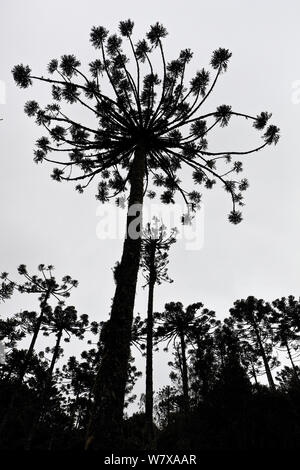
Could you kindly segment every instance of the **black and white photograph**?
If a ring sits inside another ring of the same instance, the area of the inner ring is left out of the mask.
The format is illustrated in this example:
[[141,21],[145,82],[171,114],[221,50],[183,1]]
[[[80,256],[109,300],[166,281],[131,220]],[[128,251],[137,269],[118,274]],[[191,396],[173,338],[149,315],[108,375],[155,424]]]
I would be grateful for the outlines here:
[[300,154],[299,131],[300,104],[299,1],[243,0],[180,1],[12,0],[1,2],[0,119],[0,451],[27,451],[99,453],[98,464],[129,467],[167,464],[209,467],[200,464],[205,455],[269,452],[300,450]]

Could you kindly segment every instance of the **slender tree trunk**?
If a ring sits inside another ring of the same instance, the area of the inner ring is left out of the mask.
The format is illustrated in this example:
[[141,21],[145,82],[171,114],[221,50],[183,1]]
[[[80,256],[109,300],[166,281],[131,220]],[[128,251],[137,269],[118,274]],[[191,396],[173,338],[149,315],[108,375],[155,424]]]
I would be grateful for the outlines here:
[[187,367],[186,352],[186,348],[184,335],[185,334],[181,333],[180,338],[181,349],[182,361],[182,374],[183,392],[184,406],[184,410],[185,414],[187,414],[189,410],[189,402],[188,381],[188,372]]
[[147,432],[149,440],[149,444],[151,444],[153,437],[153,301],[155,281],[155,268],[154,264],[155,260],[155,247],[154,245],[150,254],[150,267],[149,288],[148,297],[147,320],[147,338],[146,361],[146,401],[145,408],[146,416]]
[[266,373],[269,385],[272,391],[276,390],[275,384],[273,379],[271,371],[262,342],[258,327],[257,326],[256,322],[254,319],[253,323],[256,336],[259,346],[261,354],[263,360]]
[[295,365],[293,361],[289,345],[288,346],[288,342],[287,340],[285,345],[288,353],[288,355],[293,369],[294,375],[297,381],[300,382],[299,376]]
[[[143,185],[145,170],[145,159],[146,153],[144,147],[137,147],[135,152],[130,171],[130,190],[125,241],[124,241],[122,258],[119,266],[117,283],[110,316],[108,331],[106,336],[103,355],[94,387],[94,394],[95,400],[88,429],[85,449],[107,449],[120,448],[124,401],[128,370],[128,364],[130,352],[131,333],[136,286],[141,253],[141,234],[137,233],[138,225],[141,231],[143,195],[144,191]],[[139,210],[139,217],[137,217],[137,210]]]

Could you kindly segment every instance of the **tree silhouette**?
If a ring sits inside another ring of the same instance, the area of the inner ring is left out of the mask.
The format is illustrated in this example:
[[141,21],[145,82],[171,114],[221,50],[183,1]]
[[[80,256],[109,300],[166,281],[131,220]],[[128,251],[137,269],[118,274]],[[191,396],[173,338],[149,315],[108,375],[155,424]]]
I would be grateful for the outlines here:
[[1,285],[0,288],[0,301],[3,302],[11,297],[13,293],[15,285],[12,281],[7,281],[7,279],[8,273],[5,272],[1,274],[0,279],[2,279]]
[[292,370],[294,371],[295,379],[300,382],[300,378],[298,374],[298,370],[294,362],[292,350],[294,349],[298,349],[299,343],[300,321],[299,322],[300,306],[300,302],[293,297],[295,296],[290,296],[287,298],[283,297],[272,302],[273,310],[270,320],[275,331],[274,338],[274,342],[279,344],[280,348],[285,348],[292,366]]
[[191,361],[190,376],[191,374],[191,389],[193,392],[193,397],[195,401],[204,397],[206,397],[214,381],[216,373],[216,354],[213,333],[216,325],[215,312],[203,309],[201,314],[191,326],[188,338],[188,343],[191,347],[190,353]]
[[44,334],[48,336],[51,333],[56,335],[56,340],[54,348],[52,350],[52,358],[47,372],[46,379],[43,385],[39,398],[40,406],[30,431],[26,447],[29,451],[31,448],[32,442],[40,420],[48,405],[50,395],[51,385],[54,368],[59,357],[62,352],[61,343],[64,334],[68,335],[63,339],[67,342],[69,342],[71,336],[75,336],[80,339],[84,339],[84,334],[89,326],[88,316],[85,314],[81,315],[79,319],[77,317],[77,312],[74,306],[63,307],[59,303],[54,310],[50,310],[47,320],[47,330]]
[[[200,302],[189,305],[185,310],[181,302],[171,302],[166,304],[165,305],[165,310],[161,313],[156,313],[156,320],[158,325],[155,336],[161,340],[167,340],[169,344],[172,340],[175,348],[176,344],[176,341],[179,340],[180,348],[180,356],[182,363],[181,369],[182,373],[183,401],[185,413],[187,413],[189,409],[189,396],[188,373],[186,350],[186,341],[190,336],[192,328],[200,317],[200,312],[197,316],[197,311],[204,305]],[[207,319],[207,309],[203,309],[204,315]]]
[[[185,379],[185,362],[186,364],[188,381],[189,397],[188,395],[189,405],[194,407],[197,402],[202,400],[207,394],[213,382],[212,378],[216,375],[213,335],[212,334],[216,323],[215,318],[215,312],[203,308],[189,325],[186,329],[186,359],[182,352],[181,341],[174,344],[174,353],[173,351],[174,360],[169,362],[172,369],[170,377],[174,383],[181,384],[182,389]],[[186,400],[183,395],[183,401],[181,398],[181,408],[185,409],[185,404]]]
[[51,296],[60,301],[70,296],[70,291],[78,285],[78,281],[74,280],[68,275],[64,276],[60,284],[58,284],[53,274],[53,265],[46,266],[41,264],[37,267],[41,276],[28,274],[27,267],[23,264],[19,266],[18,271],[25,279],[24,283],[20,284],[9,280],[7,273],[3,273],[8,282],[12,283],[19,292],[24,293],[28,293],[39,294],[40,308],[39,316],[34,312],[30,312],[26,311],[19,314],[20,320],[24,325],[28,324],[28,332],[32,334],[30,345],[25,358],[19,379],[20,383],[22,382],[25,374],[28,362],[32,356],[37,339],[49,307],[48,302]]
[[[40,303],[40,311],[38,316],[35,312],[30,312],[26,311],[19,314],[20,322],[29,325],[28,330],[32,335],[30,344],[23,361],[22,365],[19,370],[19,375],[17,385],[22,383],[28,367],[33,355],[36,342],[40,331],[49,311],[48,300],[52,297],[62,302],[62,299],[69,297],[72,289],[78,285],[78,281],[74,280],[67,275],[62,278],[61,284],[58,284],[53,274],[53,268],[52,264],[46,267],[43,263],[38,266],[39,275],[33,275],[29,274],[25,265],[21,264],[18,269],[18,273],[25,278],[24,282],[20,284],[10,280],[7,273],[3,273],[2,276],[7,282],[13,284],[15,289],[22,293],[38,294]],[[15,399],[18,392],[18,386],[12,395],[10,403],[0,425],[0,436],[4,429],[10,412],[14,404]]]
[[[25,103],[25,113],[36,118],[36,123],[45,129],[47,135],[38,139],[34,159],[38,163],[45,161],[55,165],[52,176],[55,181],[77,181],[76,189],[81,192],[96,178],[98,182],[97,199],[103,202],[115,197],[118,205],[124,203],[124,194],[129,186],[126,232],[119,272],[119,281],[116,287],[111,313],[111,334],[107,342],[99,376],[98,396],[96,400],[87,446],[112,446],[117,439],[122,419],[134,302],[141,247],[142,208],[144,196],[155,197],[156,192],[147,188],[151,176],[155,187],[162,189],[160,198],[163,203],[172,204],[178,192],[193,211],[199,206],[201,195],[198,191],[185,189],[178,178],[178,171],[185,166],[192,172],[193,183],[211,189],[218,180],[231,197],[232,209],[229,215],[230,222],[239,223],[243,217],[238,209],[242,204],[242,193],[248,186],[247,179],[231,179],[231,173],[241,173],[242,164],[237,157],[253,153],[279,140],[279,128],[269,124],[263,135],[263,142],[251,149],[239,151],[228,149],[213,152],[208,147],[207,137],[212,128],[227,126],[232,117],[247,119],[258,130],[264,129],[271,115],[265,111],[255,117],[235,110],[225,104],[201,115],[202,107],[213,91],[219,78],[227,69],[231,54],[228,49],[220,48],[213,52],[210,65],[215,72],[214,78],[203,68],[185,85],[185,73],[192,56],[190,49],[182,50],[177,59],[167,62],[163,47],[163,40],[167,35],[166,29],[158,22],[151,26],[145,38],[134,45],[132,35],[134,24],[130,19],[119,23],[120,36],[111,34],[102,26],[91,28],[91,42],[101,56],[89,64],[89,76],[82,71],[80,61],[73,55],[63,55],[60,60],[54,59],[48,64],[48,77],[33,75],[29,65],[16,65],[12,71],[18,87],[27,88],[36,80],[52,86],[52,103],[42,109],[35,100]],[[62,106],[63,101],[68,105],[76,105],[94,118],[95,124],[77,122]],[[128,68],[129,57],[122,50],[122,36],[126,41],[135,64],[135,73]],[[162,79],[154,70],[156,49],[160,54],[162,65]],[[103,94],[100,79],[111,86],[112,97]],[[59,155],[52,158],[51,153]]]
[[21,319],[19,314],[15,314],[12,318],[8,318],[5,320],[0,319],[0,341],[4,343],[5,349],[10,348],[14,348],[18,342],[24,338],[26,334],[23,327],[22,323],[22,319]]
[[166,386],[158,391],[156,401],[154,408],[159,427],[163,428],[169,425],[171,421],[171,418],[179,408],[178,405],[178,398],[177,391],[174,387]]
[[276,378],[279,383],[280,388],[286,393],[290,393],[295,396],[296,400],[298,399],[299,393],[299,389],[300,383],[299,385],[300,368],[297,366],[291,368],[287,366],[284,366],[282,370],[277,374]]
[[[237,378],[240,386],[246,386],[246,390],[249,385],[249,377],[254,378],[256,385],[258,385],[257,378],[258,373],[257,370],[258,364],[261,365],[259,361],[260,356],[260,352],[257,348],[241,335],[241,329],[234,329],[235,323],[233,318],[225,318],[224,322],[217,321],[217,327],[214,332],[214,340],[215,346],[219,360],[219,369],[216,375],[219,381],[233,381]],[[229,384],[223,383],[224,388],[228,388]],[[230,373],[232,373],[232,376],[230,380]]]
[[272,331],[269,319],[271,312],[271,308],[269,304],[260,299],[259,300],[252,296],[250,296],[245,300],[238,300],[234,302],[234,307],[230,309],[230,316],[235,321],[239,331],[240,336],[246,338],[258,348],[263,361],[265,370],[270,388],[275,391],[275,384],[273,379],[269,362],[271,358],[270,354],[272,347]]
[[136,366],[134,364],[135,360],[133,356],[131,354],[130,356],[128,366],[128,377],[125,390],[125,405],[124,403],[125,408],[135,401],[136,397],[136,396],[133,392],[132,394],[135,385],[138,379],[142,376],[142,372],[138,370]]
[[81,354],[81,360],[77,360],[75,356],[71,356],[68,361],[63,367],[64,380],[63,389],[67,396],[68,403],[67,407],[71,417],[72,423],[75,428],[82,428],[86,431],[92,400],[92,389],[96,374],[97,366],[99,363],[99,349],[92,348],[88,351],[83,351]]
[[245,340],[241,339],[240,342],[240,359],[242,364],[245,368],[247,372],[250,379],[253,379],[256,387],[259,387],[259,383],[258,378],[260,376],[265,375],[265,371],[264,364],[262,360],[260,350],[256,344],[250,343],[246,338]]
[[[172,387],[168,385],[154,395],[155,436],[158,450],[166,454],[175,448],[179,450],[247,450],[261,448],[298,449],[300,432],[299,419],[299,383],[294,372],[299,373],[299,368],[283,366],[276,376],[278,383],[276,393],[258,382],[258,376],[264,366],[258,341],[254,334],[254,327],[231,316],[223,321],[215,320],[214,313],[202,307],[189,322],[185,338],[185,350],[188,373],[189,412],[188,419],[183,404],[183,363],[180,337],[168,337],[168,342],[173,341],[175,359],[171,364]],[[79,358],[72,357],[61,369],[62,340],[87,330],[99,335],[98,324],[87,324],[87,317],[83,316],[84,325],[80,325],[81,319],[74,316],[74,308],[59,306],[50,310],[41,329],[46,336],[56,336],[55,344],[49,344],[44,351],[32,355],[23,384],[17,385],[26,350],[19,349],[24,333],[29,335],[30,322],[23,326],[18,314],[0,322],[0,336],[7,346],[6,363],[0,366],[0,409],[5,410],[12,394],[18,386],[19,392],[1,443],[1,449],[22,450],[34,421],[35,425],[31,447],[36,450],[77,450],[84,440],[93,398],[91,388],[102,358],[104,346],[101,342],[108,333],[109,323],[102,324],[98,347],[83,352]],[[288,333],[291,350],[297,351],[297,339],[291,338],[297,330],[298,318],[298,299],[291,297],[276,300],[272,306],[261,300],[254,302],[258,311],[262,309],[260,303],[265,307],[264,315],[254,313],[258,326],[266,357],[270,364],[271,353],[269,341],[280,346],[281,337],[280,320],[284,321],[283,340]],[[129,417],[124,413],[123,447],[135,450],[148,449],[148,441],[145,432],[145,414],[141,412]],[[131,360],[128,367],[126,405],[134,400],[133,387],[139,373]],[[136,317],[131,343],[145,341],[145,327],[140,317]],[[247,375],[252,379],[256,375],[257,382],[253,388]],[[157,318],[161,328],[165,323],[163,319]],[[251,302],[246,299],[246,303],[250,309]],[[64,332],[59,340],[62,327]],[[255,370],[251,373],[251,364]]]
[[154,218],[152,226],[149,222],[143,232],[142,247],[141,267],[148,286],[148,301],[146,327],[147,331],[146,350],[146,384],[145,407],[145,412],[149,438],[151,443],[153,436],[153,326],[153,301],[155,284],[160,284],[163,282],[172,282],[168,275],[168,253],[171,245],[176,242],[176,229],[172,229],[170,235],[167,234],[166,228],[163,224],[159,224],[159,220]]
[[50,366],[48,372],[51,379],[54,369],[54,367],[60,355],[60,345],[64,334],[68,334],[64,339],[64,341],[69,342],[71,336],[75,336],[80,339],[84,339],[84,334],[87,330],[89,326],[88,316],[85,314],[81,315],[79,320],[77,316],[76,308],[72,306],[64,307],[57,305],[54,310],[49,313],[48,322],[48,330],[46,335],[52,334],[56,334],[56,341]]

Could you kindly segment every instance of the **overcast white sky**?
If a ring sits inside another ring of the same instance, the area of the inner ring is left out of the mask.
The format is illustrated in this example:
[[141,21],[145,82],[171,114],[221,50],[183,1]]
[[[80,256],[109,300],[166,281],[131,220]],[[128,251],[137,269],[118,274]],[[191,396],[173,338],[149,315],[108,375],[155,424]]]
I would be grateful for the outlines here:
[[[23,112],[24,102],[31,98],[45,104],[50,101],[49,87],[36,85],[24,91],[15,86],[10,71],[17,63],[29,64],[37,75],[45,73],[48,60],[73,52],[85,65],[96,57],[96,52],[88,42],[92,25],[102,25],[116,33],[119,20],[130,18],[135,21],[135,38],[140,39],[155,21],[162,22],[170,33],[164,44],[168,59],[176,58],[180,49],[190,47],[195,55],[190,65],[191,73],[202,67],[208,67],[212,51],[219,47],[229,48],[233,53],[227,73],[221,77],[216,92],[206,107],[213,109],[216,104],[231,104],[235,110],[252,114],[267,110],[273,113],[272,121],[280,127],[282,136],[279,143],[245,159],[244,174],[250,181],[250,187],[246,194],[243,223],[235,227],[227,222],[227,214],[231,210],[229,197],[220,188],[204,194],[204,243],[201,250],[188,251],[183,240],[172,247],[169,271],[174,283],[156,289],[155,310],[160,311],[166,301],[181,301],[184,305],[200,300],[208,307],[215,310],[219,319],[225,317],[234,300],[253,295],[269,300],[290,294],[299,295],[300,280],[299,159],[299,128],[300,96],[293,87],[300,78],[299,43],[299,26],[300,6],[298,1],[219,0],[203,1],[154,0],[150,2],[130,1],[26,0],[12,0],[1,4],[1,46],[0,79],[6,88],[6,102],[0,105],[0,144],[1,148],[0,187],[1,221],[0,244],[0,268],[14,275],[19,264],[24,262],[32,272],[41,263],[54,264],[58,277],[68,273],[79,280],[79,287],[70,300],[80,312],[89,314],[92,320],[107,320],[114,289],[111,268],[120,257],[123,240],[101,240],[96,236],[98,204],[94,197],[95,187],[80,197],[69,183],[59,184],[50,179],[51,168],[47,165],[37,166],[32,162],[34,143],[42,131]],[[235,132],[209,138],[214,150],[228,148],[247,149],[261,142],[258,134],[245,121]],[[0,314],[13,313],[24,307],[38,305],[23,295],[1,306]],[[166,355],[156,360],[155,381],[156,387],[166,382],[168,373]],[[138,288],[136,311],[145,314],[147,293],[141,289],[142,278]],[[76,353],[83,347],[74,342],[68,348],[68,352]],[[143,391],[143,382],[138,385],[138,393]],[[145,362],[138,360],[138,366],[143,367]]]

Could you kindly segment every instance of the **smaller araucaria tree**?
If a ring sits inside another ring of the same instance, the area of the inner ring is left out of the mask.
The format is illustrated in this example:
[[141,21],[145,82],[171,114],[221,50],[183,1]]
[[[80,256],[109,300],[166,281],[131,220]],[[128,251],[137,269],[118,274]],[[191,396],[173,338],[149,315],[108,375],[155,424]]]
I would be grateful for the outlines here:
[[60,355],[60,346],[64,333],[66,336],[64,339],[65,342],[69,342],[72,335],[83,340],[85,332],[89,329],[89,322],[88,317],[85,313],[79,317],[78,319],[76,309],[72,306],[65,307],[58,304],[48,315],[48,322],[46,335],[52,334],[56,334],[56,341],[53,352],[51,363],[48,372],[49,378],[51,378],[54,370],[54,367]]
[[56,338],[55,346],[52,350],[52,356],[49,368],[48,368],[45,381],[42,388],[39,398],[39,406],[28,437],[26,448],[29,450],[40,420],[49,403],[54,368],[60,356],[63,351],[61,347],[61,342],[65,334],[64,341],[69,342],[72,335],[73,336],[83,339],[85,333],[89,327],[88,315],[84,314],[78,318],[76,309],[72,306],[65,307],[60,304],[50,310],[47,316],[47,329],[44,333],[44,335],[55,334]]
[[175,243],[177,230],[174,227],[168,235],[165,225],[159,223],[158,219],[154,218],[152,225],[149,222],[143,232],[141,266],[148,288],[148,300],[146,326],[147,335],[146,344],[146,394],[145,409],[148,432],[148,436],[151,441],[153,430],[153,326],[153,305],[155,284],[160,284],[163,282],[172,282],[168,275],[168,256],[171,245]]
[[[18,269],[18,273],[25,278],[24,282],[17,282],[10,280],[7,273],[2,273],[2,278],[4,282],[10,284],[15,289],[22,293],[35,294],[39,294],[40,309],[39,313],[26,311],[18,314],[19,318],[24,324],[28,326],[28,331],[31,335],[31,339],[29,347],[26,353],[22,364],[19,370],[19,374],[17,382],[18,386],[22,383],[33,355],[38,336],[49,312],[49,301],[52,296],[62,305],[63,299],[70,296],[70,291],[78,285],[78,281],[74,280],[68,275],[63,277],[61,283],[58,283],[53,275],[53,265],[46,266],[42,263],[38,267],[39,274],[29,274],[25,265],[21,264]],[[15,392],[12,396],[9,406],[0,424],[0,435],[5,427],[9,414],[14,404],[18,388],[16,386]]]
[[32,356],[37,339],[49,307],[48,303],[51,297],[53,297],[63,305],[63,299],[70,296],[70,292],[73,288],[78,286],[78,281],[74,280],[68,275],[64,276],[59,284],[53,275],[54,268],[51,265],[47,266],[41,263],[38,267],[39,274],[29,274],[25,265],[21,264],[18,269],[18,273],[25,278],[25,281],[20,283],[10,280],[7,273],[2,273],[2,278],[8,283],[14,286],[15,289],[22,293],[37,294],[39,295],[40,308],[39,314],[25,311],[19,314],[20,318],[28,327],[28,332],[32,335],[31,340],[23,365],[19,378],[19,382],[21,383],[26,373],[27,366]]

